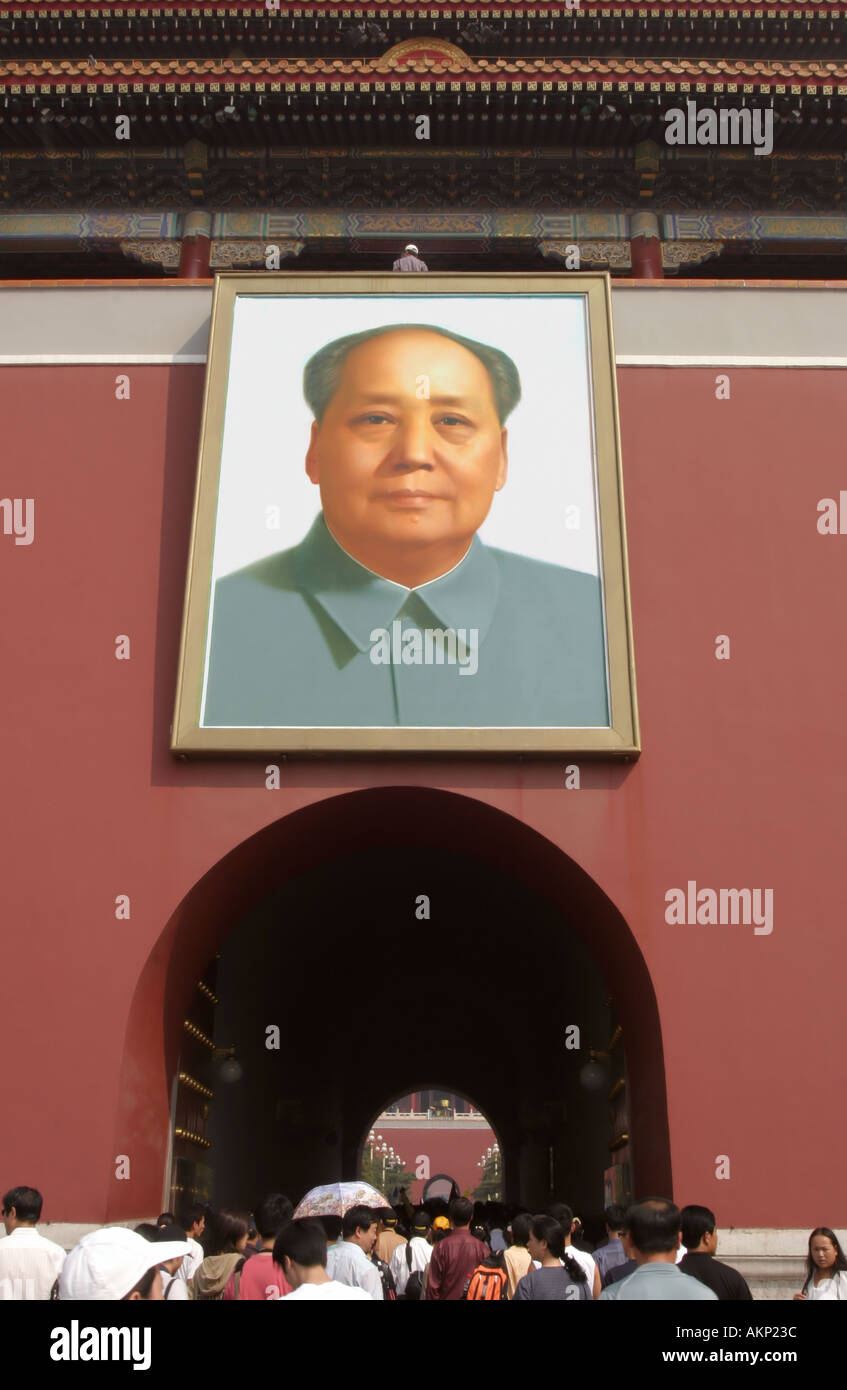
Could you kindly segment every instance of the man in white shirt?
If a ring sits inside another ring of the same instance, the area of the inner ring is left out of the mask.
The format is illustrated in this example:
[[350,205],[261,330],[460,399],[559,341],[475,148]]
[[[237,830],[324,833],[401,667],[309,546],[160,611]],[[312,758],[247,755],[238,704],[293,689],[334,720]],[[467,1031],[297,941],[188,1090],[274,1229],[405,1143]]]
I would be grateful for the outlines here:
[[376,1301],[383,1301],[383,1290],[381,1277],[377,1268],[370,1259],[377,1237],[377,1218],[370,1208],[360,1205],[350,1209],[343,1217],[341,1241],[333,1245],[327,1252],[327,1273],[330,1278],[348,1286],[363,1289]]
[[397,1247],[391,1257],[389,1267],[395,1281],[397,1297],[402,1298],[405,1294],[408,1282],[412,1273],[425,1271],[432,1256],[433,1248],[428,1239],[431,1223],[428,1213],[422,1208],[414,1216],[410,1240]]
[[2,1197],[2,1218],[7,1236],[0,1238],[0,1300],[17,1301],[48,1300],[65,1261],[66,1253],[61,1246],[41,1236],[35,1228],[42,1211],[42,1196],[35,1188],[20,1186],[9,1191]]
[[185,1238],[192,1252],[185,1257],[175,1275],[188,1287],[194,1274],[206,1256],[199,1239],[205,1228],[205,1209],[200,1203],[187,1206],[181,1216],[180,1224],[185,1232]]
[[300,1300],[317,1301],[373,1301],[369,1292],[360,1287],[352,1286],[330,1278],[327,1272],[327,1243],[325,1233],[319,1221],[311,1219],[297,1219],[289,1222],[277,1236],[273,1250],[273,1262],[281,1267],[293,1291],[278,1301]]

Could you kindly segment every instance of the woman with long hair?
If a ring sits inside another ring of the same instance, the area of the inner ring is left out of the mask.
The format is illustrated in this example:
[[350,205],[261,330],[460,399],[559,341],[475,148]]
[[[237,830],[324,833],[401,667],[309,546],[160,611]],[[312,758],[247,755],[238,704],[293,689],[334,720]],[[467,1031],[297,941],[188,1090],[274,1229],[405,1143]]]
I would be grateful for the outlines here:
[[249,1234],[249,1223],[246,1218],[226,1210],[221,1210],[213,1217],[210,1252],[197,1269],[191,1282],[191,1298],[199,1300],[221,1300],[230,1276],[243,1258]]
[[573,1300],[590,1301],[592,1296],[585,1271],[565,1248],[565,1231],[561,1224],[550,1216],[540,1215],[533,1218],[527,1242],[527,1249],[532,1260],[538,1262],[541,1267],[532,1269],[519,1280],[514,1295],[514,1301],[569,1301]]
[[835,1233],[829,1228],[820,1227],[814,1229],[808,1239],[807,1276],[802,1292],[793,1296],[795,1300],[812,1301],[847,1301],[847,1261]]

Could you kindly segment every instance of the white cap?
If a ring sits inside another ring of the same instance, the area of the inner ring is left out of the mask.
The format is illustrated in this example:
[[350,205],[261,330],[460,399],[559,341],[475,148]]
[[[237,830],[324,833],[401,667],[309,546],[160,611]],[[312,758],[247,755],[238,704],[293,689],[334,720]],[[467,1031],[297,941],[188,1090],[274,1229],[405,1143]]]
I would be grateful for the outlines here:
[[108,1227],[89,1232],[67,1255],[60,1277],[59,1297],[63,1300],[122,1300],[149,1271],[168,1260],[191,1253],[188,1241],[151,1242],[128,1228]]
[[418,253],[418,247],[414,244],[409,244],[404,248],[406,252]]

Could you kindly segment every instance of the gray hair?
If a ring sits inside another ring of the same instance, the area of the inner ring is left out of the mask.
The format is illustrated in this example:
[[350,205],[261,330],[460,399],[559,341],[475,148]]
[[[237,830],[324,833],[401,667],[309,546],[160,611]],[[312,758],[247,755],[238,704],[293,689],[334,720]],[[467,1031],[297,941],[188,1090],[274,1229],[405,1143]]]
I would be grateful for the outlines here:
[[505,352],[435,325],[418,323],[403,323],[383,326],[338,338],[318,350],[307,362],[303,374],[303,396],[319,424],[327,407],[338,386],[345,360],[352,350],[373,338],[399,331],[422,331],[437,334],[461,345],[482,363],[489,376],[501,426],[521,398],[521,385],[518,371],[513,361]]

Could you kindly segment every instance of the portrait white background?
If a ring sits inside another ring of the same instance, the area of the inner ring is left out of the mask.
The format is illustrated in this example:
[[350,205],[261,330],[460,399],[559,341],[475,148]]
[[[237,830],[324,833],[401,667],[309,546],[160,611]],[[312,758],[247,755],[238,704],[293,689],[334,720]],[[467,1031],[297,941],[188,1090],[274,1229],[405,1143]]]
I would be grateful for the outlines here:
[[[431,323],[504,350],[514,360],[521,378],[522,399],[507,420],[509,474],[478,534],[489,545],[596,575],[599,569],[595,458],[586,310],[581,295],[507,296],[391,296],[236,296],[213,558],[213,580],[301,541],[320,509],[319,491],[306,477],[304,463],[313,418],[302,396],[302,370],[313,352],[337,337],[390,323]],[[268,507],[279,508],[279,527],[268,528]],[[578,527],[573,525],[572,507],[578,508]]]

